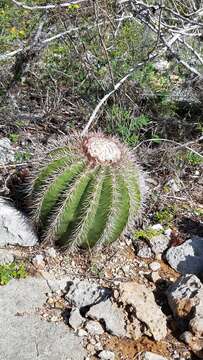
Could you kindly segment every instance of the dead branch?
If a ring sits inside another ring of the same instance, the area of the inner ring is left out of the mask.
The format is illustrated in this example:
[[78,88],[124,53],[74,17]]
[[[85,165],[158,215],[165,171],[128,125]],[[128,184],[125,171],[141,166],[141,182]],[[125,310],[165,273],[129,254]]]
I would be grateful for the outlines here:
[[20,2],[16,0],[12,0],[13,3],[19,7],[21,7],[28,10],[47,10],[59,8],[64,8],[68,7],[72,5],[77,5],[87,1],[88,0],[75,0],[67,2],[56,4],[39,5],[35,5],[31,6],[24,3]]

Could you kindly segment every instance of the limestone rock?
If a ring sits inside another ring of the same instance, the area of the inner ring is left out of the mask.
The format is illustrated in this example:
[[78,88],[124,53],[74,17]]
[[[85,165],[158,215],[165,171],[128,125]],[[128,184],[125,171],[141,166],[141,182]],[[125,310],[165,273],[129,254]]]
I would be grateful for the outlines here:
[[154,296],[151,289],[146,288],[146,286],[133,282],[126,283],[120,284],[120,300],[125,304],[131,305],[135,309],[136,317],[142,322],[146,325],[154,339],[158,341],[162,339],[167,335],[166,318],[157,304],[156,304]]
[[131,338],[135,340],[139,339],[143,334],[143,332],[141,330],[141,323],[137,318],[133,317],[131,321],[127,323],[127,337]]
[[196,276],[191,274],[187,274],[182,276],[173,284],[169,287],[166,293],[167,295],[169,305],[175,317],[177,316],[183,318],[189,315],[199,301],[200,293],[202,295],[203,287],[200,281]]
[[106,328],[110,333],[117,336],[121,336],[121,337],[126,335],[125,325],[125,321],[124,312],[120,309],[116,306],[118,305],[112,303],[110,299],[105,300],[107,301],[103,301],[91,307],[89,311],[88,311],[86,315],[91,318],[99,321],[102,320],[105,322]]
[[91,282],[87,280],[82,280],[84,281],[75,281],[71,283],[68,292],[65,297],[66,300],[70,302],[73,306],[80,308],[92,305],[101,301],[107,298],[111,295],[111,290],[104,288],[99,287],[96,283]]
[[33,278],[29,277],[21,280],[11,280],[8,285],[0,287],[0,358],[6,360],[56,360],[61,359],[80,360],[84,360],[86,353],[82,346],[80,338],[75,336],[63,323],[59,324],[43,321],[37,313],[37,309],[43,306],[47,299],[46,295],[50,290],[45,280],[41,278]]
[[5,327],[1,321],[0,328],[0,338],[1,360],[37,360],[41,359],[46,360],[57,360],[61,359],[80,360],[84,360],[85,354],[85,350],[82,348],[81,339],[75,336],[72,332],[68,330],[65,324],[50,323],[42,319],[37,315],[32,315],[16,316],[13,314],[6,319],[6,323]]
[[203,238],[197,237],[199,236],[194,236],[194,237],[180,245],[175,247],[171,247],[167,252],[166,254],[166,258],[171,267],[177,271],[183,274],[197,274],[203,271]]
[[84,318],[82,317],[78,308],[76,308],[72,310],[69,318],[69,323],[72,328],[76,330],[79,329],[82,325],[84,321]]
[[172,285],[171,285],[167,291],[167,295],[169,304],[174,314],[177,319],[187,319],[189,323],[188,324],[188,331],[186,331],[181,335],[181,339],[187,343],[195,354],[203,360],[203,351],[202,353],[203,343],[202,337],[203,331],[203,286],[199,279],[195,275],[191,274],[186,274],[188,275],[184,275],[179,279]]
[[166,236],[162,234],[154,236],[149,240],[150,244],[152,250],[155,255],[162,254],[168,248],[169,244],[169,238]]
[[4,198],[0,198],[0,247],[3,247],[7,245],[33,246],[37,244],[38,240],[31,227],[31,226],[25,216],[19,211],[12,206],[10,202],[6,201]]
[[153,258],[154,256],[151,249],[147,243],[146,245],[146,242],[142,240],[136,240],[134,241],[133,242],[135,248],[136,254],[136,255],[142,258]]
[[100,323],[96,321],[91,321],[90,319],[86,325],[86,330],[87,330],[89,334],[94,335],[100,335],[104,333],[104,330]]

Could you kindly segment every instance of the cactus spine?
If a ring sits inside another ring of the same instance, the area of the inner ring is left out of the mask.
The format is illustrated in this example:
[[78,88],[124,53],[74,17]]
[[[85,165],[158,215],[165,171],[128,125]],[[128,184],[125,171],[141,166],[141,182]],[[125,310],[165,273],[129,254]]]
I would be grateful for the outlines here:
[[57,148],[49,152],[34,176],[31,188],[30,197],[34,222],[41,233],[44,241],[51,241],[60,246],[78,245],[84,247],[93,247],[96,243],[109,244],[116,240],[131,221],[139,215],[143,199],[143,176],[128,149],[117,140],[99,133],[89,135],[83,139],[79,138],[64,147]]

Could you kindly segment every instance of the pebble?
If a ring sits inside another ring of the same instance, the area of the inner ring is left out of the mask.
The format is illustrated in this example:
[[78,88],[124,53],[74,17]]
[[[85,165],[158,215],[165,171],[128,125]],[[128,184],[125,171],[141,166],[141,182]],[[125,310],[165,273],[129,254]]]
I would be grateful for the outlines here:
[[157,281],[161,279],[161,278],[157,271],[153,271],[150,275],[150,278],[153,283],[156,283]]
[[148,352],[144,352],[142,355],[141,359],[144,360],[166,360],[168,359],[158,354],[150,352],[146,351]]
[[84,329],[79,329],[78,331],[78,335],[79,337],[83,337],[88,336],[87,330],[86,332]]
[[46,255],[52,258],[56,258],[57,254],[56,250],[52,247],[46,250]]
[[113,360],[115,359],[115,355],[112,351],[104,350],[100,352],[98,356],[99,356],[100,359],[105,360]]
[[102,351],[103,349],[103,347],[101,343],[99,342],[98,341],[95,345],[95,350],[98,351]]
[[151,229],[156,230],[158,231],[163,230],[163,226],[160,224],[155,224],[151,226]]
[[164,233],[169,240],[171,237],[172,230],[169,228],[165,230]]
[[89,343],[86,348],[88,352],[91,352],[89,353],[94,354],[95,352],[95,350],[94,345],[93,345]]
[[52,316],[50,320],[52,321],[50,322],[57,322],[59,320],[57,316],[53,315],[55,316]]
[[149,268],[153,271],[157,271],[161,268],[160,263],[156,262],[153,262],[149,264]]
[[40,254],[39,254],[35,256],[32,260],[33,265],[37,268],[40,269],[44,269],[45,267],[44,256]]

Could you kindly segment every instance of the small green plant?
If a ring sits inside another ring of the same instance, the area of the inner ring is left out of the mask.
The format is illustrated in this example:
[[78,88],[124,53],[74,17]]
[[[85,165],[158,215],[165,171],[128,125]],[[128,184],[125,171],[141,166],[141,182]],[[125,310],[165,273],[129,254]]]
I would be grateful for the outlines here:
[[174,209],[170,208],[167,208],[156,212],[154,216],[155,221],[156,221],[162,224],[169,224],[173,221],[174,215]]
[[165,74],[160,74],[155,68],[154,64],[152,63],[148,63],[142,70],[134,74],[135,79],[139,81],[140,85],[143,87],[149,88],[154,92],[157,94],[162,95],[164,99],[168,92],[170,85],[170,80],[168,75],[164,73]]
[[20,163],[21,162],[27,161],[30,160],[31,156],[31,155],[29,151],[17,151],[15,154],[15,161]]
[[195,216],[199,216],[203,217],[203,208],[195,208],[197,209],[193,209],[193,213]]
[[188,151],[186,154],[186,155],[185,159],[188,164],[193,166],[200,165],[202,162],[203,164],[203,158],[202,156],[195,153],[191,151]]
[[147,127],[150,123],[150,120],[148,116],[143,114],[137,117],[134,117],[132,113],[129,111],[117,105],[113,105],[112,108],[109,109],[107,113],[108,129],[109,132],[116,133],[122,140],[122,141],[130,146],[132,146],[137,145],[135,144],[139,142],[139,137],[140,131]]
[[144,239],[149,240],[155,236],[157,236],[163,233],[163,231],[161,230],[157,230],[150,227],[146,229],[140,229],[135,231],[134,236],[135,239],[143,238]]
[[106,136],[101,133],[95,133],[83,138],[77,138],[72,142],[50,152],[44,160],[40,169],[34,177],[30,193],[30,198],[34,221],[45,242],[51,241],[60,246],[78,245],[84,247],[93,247],[96,243],[103,244],[109,244],[117,239],[128,224],[139,215],[143,200],[143,176],[128,149],[117,140]]
[[9,134],[9,139],[12,141],[10,142],[17,143],[19,139],[19,134],[14,133],[10,133],[12,134]]
[[23,263],[17,264],[13,262],[13,263],[10,264],[0,265],[0,285],[6,285],[10,280],[14,278],[17,279],[24,278],[27,276],[27,272],[26,271],[25,266]]

